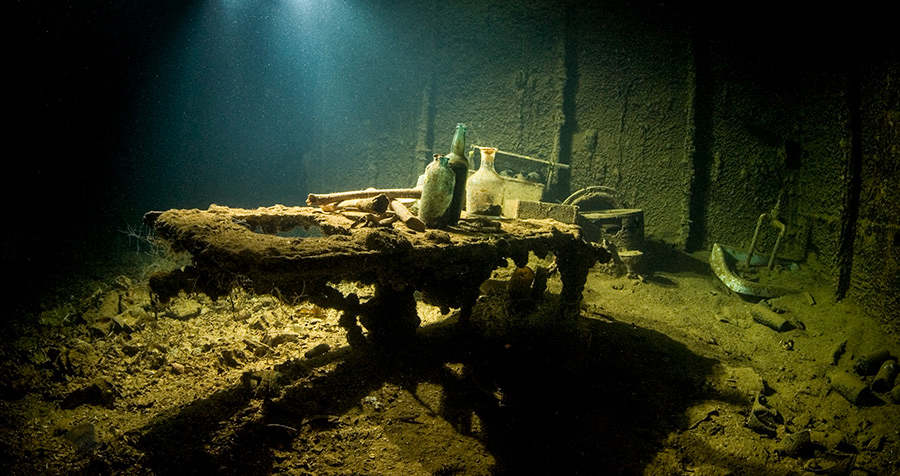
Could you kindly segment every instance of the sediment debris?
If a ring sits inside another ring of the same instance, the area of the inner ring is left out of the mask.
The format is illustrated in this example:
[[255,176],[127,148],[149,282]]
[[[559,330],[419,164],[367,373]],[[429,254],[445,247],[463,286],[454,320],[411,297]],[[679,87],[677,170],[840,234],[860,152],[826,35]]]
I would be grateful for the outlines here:
[[778,455],[796,458],[809,452],[813,446],[811,439],[810,432],[807,428],[796,433],[786,434],[778,444],[775,450]]
[[853,368],[859,375],[868,376],[876,374],[883,363],[892,357],[887,349],[878,349],[866,354],[860,356],[854,364]]
[[790,329],[793,327],[789,321],[780,314],[771,310],[762,300],[750,310],[751,317],[757,322],[778,332],[782,332]]
[[325,343],[321,343],[308,350],[304,353],[304,357],[308,359],[314,358],[318,356],[323,355],[329,352],[331,348],[330,344]]
[[873,381],[871,387],[874,392],[885,392],[890,390],[894,385],[894,381],[898,373],[898,365],[896,360],[891,359],[886,361],[882,364]]
[[747,421],[747,426],[754,431],[761,434],[774,437],[777,432],[777,425],[780,419],[779,412],[769,406],[765,397],[760,391],[756,396]]
[[90,452],[101,447],[101,443],[97,435],[95,426],[91,423],[82,423],[71,428],[64,434],[64,439],[80,452]]
[[842,370],[838,370],[828,374],[828,378],[831,384],[831,388],[855,405],[859,405],[869,394],[869,388],[864,382],[854,375],[848,372]]

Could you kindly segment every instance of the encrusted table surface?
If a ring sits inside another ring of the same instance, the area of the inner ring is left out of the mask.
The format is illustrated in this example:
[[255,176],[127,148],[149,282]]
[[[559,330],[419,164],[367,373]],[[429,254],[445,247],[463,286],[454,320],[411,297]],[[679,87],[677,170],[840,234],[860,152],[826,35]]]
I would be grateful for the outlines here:
[[[466,220],[447,230],[412,231],[399,221],[383,226],[367,226],[369,216],[361,212],[327,212],[318,208],[275,206],[253,209],[242,209],[211,205],[208,210],[182,209],[146,213],[143,221],[176,250],[191,253],[192,264],[182,269],[152,276],[150,286],[161,301],[166,301],[181,291],[204,293],[215,299],[239,286],[256,293],[269,293],[288,300],[307,299],[318,305],[343,311],[341,325],[348,330],[348,340],[354,345],[366,343],[356,318],[368,329],[370,339],[406,337],[420,324],[415,309],[414,291],[420,291],[427,301],[441,308],[461,308],[460,320],[466,319],[479,295],[479,287],[496,268],[507,265],[507,257],[523,268],[531,251],[541,257],[553,252],[563,284],[561,299],[571,312],[576,312],[589,268],[597,261],[606,262],[610,256],[604,248],[584,240],[579,227],[550,220],[486,219]],[[375,285],[375,296],[364,303],[354,293],[345,296],[330,284],[345,280]],[[310,237],[280,236],[298,227],[319,229],[322,236]]]

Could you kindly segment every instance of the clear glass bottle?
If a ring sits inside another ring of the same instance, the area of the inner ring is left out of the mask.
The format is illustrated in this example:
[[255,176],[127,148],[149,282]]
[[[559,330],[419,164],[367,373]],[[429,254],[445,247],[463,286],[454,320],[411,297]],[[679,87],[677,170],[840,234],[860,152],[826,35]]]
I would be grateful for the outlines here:
[[492,147],[480,147],[481,157],[481,163],[477,172],[468,178],[466,189],[466,209],[468,215],[502,216],[502,203],[505,183],[501,176],[494,169],[494,159],[497,149]]
[[432,162],[426,167],[422,184],[422,194],[419,200],[418,211],[419,219],[423,221],[427,228],[442,228],[447,225],[446,218],[446,213],[452,201],[455,182],[455,174],[448,166],[449,158],[442,154],[435,154]]
[[449,167],[454,173],[455,177],[455,181],[453,197],[450,205],[447,210],[446,219],[446,223],[451,226],[456,225],[460,217],[462,208],[465,203],[466,197],[466,186],[469,168],[469,163],[465,153],[465,145],[466,125],[458,122],[451,146],[451,152],[447,154]]

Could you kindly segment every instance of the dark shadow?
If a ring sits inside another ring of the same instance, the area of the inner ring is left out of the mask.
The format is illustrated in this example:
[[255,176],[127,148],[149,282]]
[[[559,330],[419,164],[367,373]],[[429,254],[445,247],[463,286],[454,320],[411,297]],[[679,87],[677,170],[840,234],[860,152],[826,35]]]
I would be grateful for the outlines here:
[[[216,474],[223,462],[210,451],[211,437],[215,431],[224,425],[248,403],[249,395],[239,386],[218,392],[207,398],[195,401],[173,415],[164,416],[153,421],[139,437],[137,446],[144,451],[147,457],[146,465],[152,469],[154,474],[165,475],[191,475]],[[261,467],[255,472],[246,474],[269,474],[264,468],[271,468],[271,458],[268,451],[262,451],[252,460]]]
[[[510,336],[505,343],[483,342],[478,358],[467,368],[479,388],[494,387],[503,391],[503,402],[476,394],[470,406],[484,424],[486,437],[484,443],[497,460],[496,474],[596,474],[601,469],[604,474],[638,474],[655,455],[665,437],[683,423],[680,418],[716,362],[694,354],[681,344],[660,333],[619,322],[580,319],[572,324],[554,323],[528,328]],[[467,396],[447,391],[448,399]],[[455,400],[447,407],[465,407]]]
[[694,256],[676,248],[670,244],[653,240],[645,240],[643,252],[649,256],[648,268],[653,271],[674,274],[683,274],[688,273],[703,276],[711,276],[712,272],[708,262],[701,260]]
[[645,283],[662,287],[670,288],[674,288],[678,287],[677,283],[671,279],[659,275],[653,274],[649,274],[643,277]]
[[[658,332],[615,321],[579,318],[567,321],[515,326],[517,330],[490,339],[452,327],[438,325],[421,329],[416,341],[393,351],[357,350],[323,356],[340,361],[335,369],[316,375],[315,360],[282,364],[278,369],[288,381],[306,377],[302,384],[288,386],[280,397],[267,402],[259,419],[244,415],[251,395],[237,386],[196,402],[174,414],[161,417],[144,428],[136,446],[146,454],[146,466],[154,475],[221,474],[263,475],[273,473],[273,449],[289,448],[298,428],[342,424],[324,419],[315,422],[315,415],[341,415],[357,406],[367,394],[390,382],[413,393],[419,383],[430,382],[443,387],[441,408],[431,408],[461,433],[478,438],[497,461],[493,474],[596,474],[600,467],[605,474],[639,474],[657,452],[666,436],[684,424],[680,418],[717,362],[692,353],[683,345]],[[233,430],[225,441],[216,441],[215,432],[229,424]],[[462,364],[463,373],[451,371],[445,363]],[[481,428],[473,432],[472,421],[477,415]]]

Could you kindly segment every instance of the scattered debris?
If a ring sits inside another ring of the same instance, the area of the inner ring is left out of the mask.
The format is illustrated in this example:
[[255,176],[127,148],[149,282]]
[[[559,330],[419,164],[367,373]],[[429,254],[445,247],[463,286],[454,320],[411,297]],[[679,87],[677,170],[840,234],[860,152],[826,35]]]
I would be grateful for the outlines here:
[[283,377],[280,372],[272,370],[264,370],[262,371],[244,372],[241,377],[241,382],[244,389],[250,392],[257,398],[271,398],[279,395],[283,387]]
[[308,359],[310,359],[318,356],[323,355],[328,352],[331,348],[330,344],[325,343],[321,343],[306,351],[303,355]]
[[828,378],[833,389],[853,404],[858,405],[867,397],[869,389],[865,383],[855,376],[848,372],[842,370],[838,370],[828,374]]
[[812,448],[812,443],[809,430],[805,429],[799,432],[787,434],[779,442],[775,450],[776,454],[789,457],[795,458],[809,453]]
[[855,465],[856,457],[855,453],[850,455],[841,455],[825,458],[815,458],[810,460],[804,465],[804,469],[814,474],[832,476],[848,476]]
[[871,385],[872,390],[876,392],[885,392],[891,389],[894,385],[894,381],[898,373],[898,365],[896,360],[891,359],[884,362],[877,373]]
[[304,418],[301,423],[303,426],[310,425],[333,424],[339,423],[340,419],[338,415],[324,414],[314,414],[316,415],[311,415]]
[[383,405],[376,396],[365,396],[361,401],[361,405],[370,405],[375,412],[383,410]]
[[790,322],[778,313],[773,311],[764,304],[764,300],[760,302],[750,310],[751,317],[757,322],[778,332],[783,332],[792,328]]
[[699,426],[701,423],[712,420],[712,417],[719,415],[719,410],[715,405],[706,403],[708,404],[692,407],[687,411],[688,423],[688,430],[692,430]]
[[201,305],[190,299],[181,299],[177,298],[170,302],[166,310],[167,317],[179,320],[186,320],[194,318],[200,315],[202,311]]
[[812,294],[808,292],[805,292],[804,295],[806,299],[807,305],[812,306],[816,304],[816,301]]
[[78,407],[82,405],[94,405],[109,408],[114,408],[118,393],[113,385],[105,379],[99,379],[69,393],[60,403],[60,407],[64,409],[70,409]]
[[85,452],[89,452],[97,449],[102,445],[97,435],[94,425],[90,423],[82,423],[68,430],[64,436],[65,440],[75,447],[78,451]]
[[900,383],[897,383],[891,391],[889,396],[891,401],[896,404],[900,404]]
[[296,342],[300,339],[300,335],[296,333],[292,332],[274,332],[276,333],[267,334],[263,341],[264,344],[272,348],[277,347],[282,344],[288,342]]
[[876,374],[883,363],[891,357],[890,352],[886,349],[881,348],[861,356],[856,361],[853,366],[854,370],[860,375],[864,376],[868,376]]
[[760,391],[755,399],[747,420],[747,426],[756,432],[767,436],[774,437],[777,432],[777,424],[780,419],[779,413],[774,409],[768,406],[765,396]]

